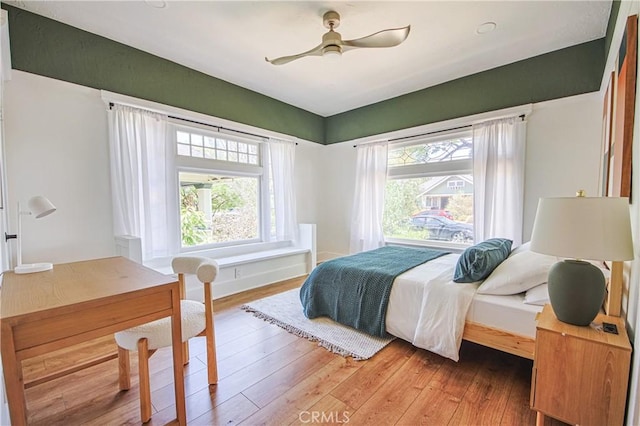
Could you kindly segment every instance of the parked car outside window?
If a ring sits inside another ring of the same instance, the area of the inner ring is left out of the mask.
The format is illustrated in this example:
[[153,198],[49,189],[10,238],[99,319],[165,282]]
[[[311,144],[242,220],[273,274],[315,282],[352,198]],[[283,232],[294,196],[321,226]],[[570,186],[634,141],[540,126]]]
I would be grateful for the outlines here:
[[450,241],[460,243],[473,243],[473,227],[471,224],[454,221],[442,216],[423,215],[412,216],[412,226],[419,229],[427,229],[429,233],[428,239]]
[[440,216],[453,220],[453,217],[450,211],[442,209],[430,209],[428,210],[424,210],[414,215],[413,216],[413,217],[420,216]]

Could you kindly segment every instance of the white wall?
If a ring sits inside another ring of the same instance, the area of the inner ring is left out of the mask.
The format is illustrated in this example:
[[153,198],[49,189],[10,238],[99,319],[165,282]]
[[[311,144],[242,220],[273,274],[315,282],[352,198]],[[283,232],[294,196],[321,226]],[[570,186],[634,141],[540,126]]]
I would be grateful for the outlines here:
[[321,164],[323,186],[320,193],[322,201],[318,206],[317,238],[318,252],[318,260],[322,261],[349,253],[351,213],[355,186],[355,176],[356,150],[350,142],[329,145],[324,147],[322,154],[318,159]]
[[[574,196],[577,189],[585,189],[588,195],[597,195],[600,158],[600,119],[602,104],[601,97],[597,92],[532,105],[534,110],[527,116],[527,137],[523,240],[529,240],[537,207],[538,199],[543,196]],[[355,175],[356,153],[353,143],[346,142],[327,146],[322,157],[325,187],[321,189],[324,202],[319,205],[318,222],[318,257],[322,260],[349,253],[349,233]]]
[[[48,197],[57,208],[55,213],[37,221],[31,216],[23,216],[23,263],[30,263],[42,261],[59,262],[74,261],[113,255],[114,249],[110,192],[106,112],[97,90],[14,70],[5,88],[5,141],[10,221],[10,232],[15,234],[17,202],[26,203],[30,197],[40,194]],[[9,245],[15,253],[15,240],[11,240]]]
[[324,146],[316,143],[305,141],[299,141],[296,149],[295,180],[298,223],[318,223],[318,206],[325,201],[317,195],[323,182],[323,177],[324,173],[320,168],[320,164],[317,160],[322,154]]
[[588,196],[599,196],[598,185],[601,156],[601,129],[602,99],[598,92],[534,104],[532,113],[527,117],[527,136],[523,241],[529,241],[539,198],[544,197],[574,196],[577,190],[584,189]]

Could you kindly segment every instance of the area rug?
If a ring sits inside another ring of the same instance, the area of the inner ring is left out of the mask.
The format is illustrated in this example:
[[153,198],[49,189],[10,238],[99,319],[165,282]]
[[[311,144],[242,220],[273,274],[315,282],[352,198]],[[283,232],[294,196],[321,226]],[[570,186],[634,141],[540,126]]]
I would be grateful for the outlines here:
[[339,324],[328,318],[324,317],[313,319],[309,319],[304,316],[299,296],[299,288],[297,288],[243,305],[241,309],[252,313],[258,317],[283,328],[289,332],[312,341],[317,341],[319,345],[337,354],[344,356],[350,356],[357,360],[364,360],[370,358],[392,341],[396,337],[384,338],[372,336],[347,326]]

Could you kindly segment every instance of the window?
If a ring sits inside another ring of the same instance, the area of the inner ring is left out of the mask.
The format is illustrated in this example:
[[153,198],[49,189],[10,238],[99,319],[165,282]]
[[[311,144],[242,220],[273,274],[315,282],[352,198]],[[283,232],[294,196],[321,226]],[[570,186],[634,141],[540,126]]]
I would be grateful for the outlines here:
[[470,131],[455,131],[430,137],[414,138],[410,141],[390,146],[388,156],[389,171],[385,191],[385,206],[383,220],[385,238],[421,241],[444,241],[467,246],[473,242],[473,187],[472,164],[472,137]]
[[181,245],[183,249],[233,245],[244,243],[261,241],[263,229],[261,206],[263,194],[263,173],[260,142],[201,129],[175,125],[173,129],[176,149],[176,163],[178,172],[180,207],[180,223]]
[[178,155],[182,156],[211,159],[215,159],[224,161],[255,165],[259,164],[259,144],[256,142],[239,142],[219,137],[210,136],[178,130],[176,133],[177,147],[177,151]]
[[465,182],[462,180],[449,180],[447,183],[448,188],[452,188],[454,189],[458,188],[462,188],[465,186]]

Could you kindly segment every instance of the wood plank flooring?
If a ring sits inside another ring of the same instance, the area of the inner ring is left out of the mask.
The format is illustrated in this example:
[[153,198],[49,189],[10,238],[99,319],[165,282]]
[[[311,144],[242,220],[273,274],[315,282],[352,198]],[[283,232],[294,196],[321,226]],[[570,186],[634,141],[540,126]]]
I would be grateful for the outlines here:
[[[297,425],[320,424],[379,425],[535,425],[535,413],[528,408],[532,361],[463,341],[459,363],[453,362],[397,339],[370,360],[356,361],[333,354],[311,342],[288,333],[239,309],[243,303],[299,286],[302,279],[296,279],[214,301],[219,380],[216,386],[209,388],[207,384],[204,338],[192,339],[190,343],[190,362],[185,368],[186,399],[188,423],[195,425]],[[26,390],[30,425],[101,425],[139,424],[137,361],[132,355],[132,389],[125,392],[118,391],[117,359]],[[165,424],[175,417],[173,394],[171,349],[166,348],[158,351],[150,360],[152,402],[154,410],[150,425]],[[24,362],[25,381],[48,374],[78,361],[115,351],[113,338],[108,337]],[[563,424],[547,418],[547,426]]]

